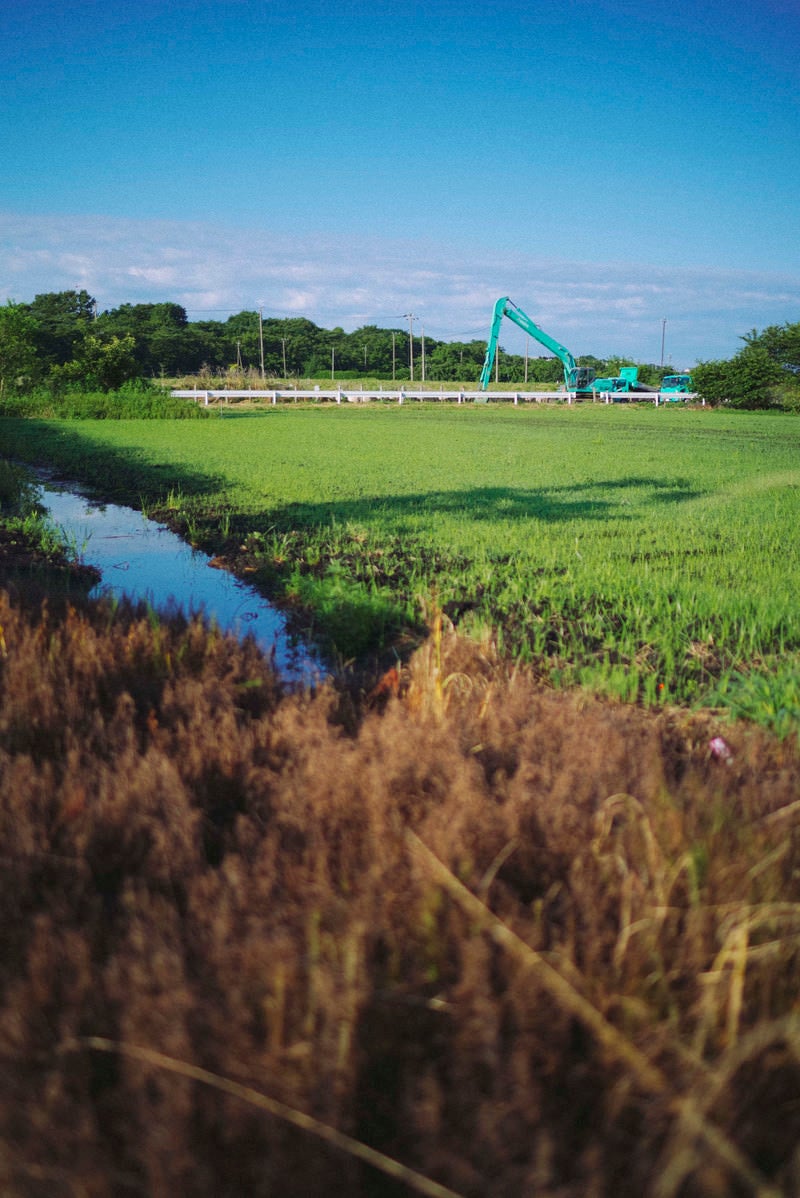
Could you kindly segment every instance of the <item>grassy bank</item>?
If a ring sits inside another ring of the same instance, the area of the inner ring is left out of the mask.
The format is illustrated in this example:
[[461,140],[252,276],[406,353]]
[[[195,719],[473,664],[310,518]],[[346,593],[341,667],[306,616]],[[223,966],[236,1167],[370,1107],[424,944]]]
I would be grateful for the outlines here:
[[0,393],[0,417],[72,420],[168,419],[191,420],[208,418],[209,413],[202,408],[173,397],[162,388],[145,383],[132,382],[117,390],[79,390],[72,387],[64,389],[43,386],[24,393]]
[[798,707],[800,548],[792,532],[800,516],[800,425],[794,416],[607,405],[534,409],[416,406],[367,409],[280,409],[182,425],[160,422],[69,423],[3,422],[2,435],[20,456],[56,461],[64,471],[156,513],[301,613],[325,647],[346,661],[403,644],[435,609],[472,636],[490,633],[502,653],[558,685],[582,684],[601,694],[649,703],[722,703],[777,725]]
[[0,585],[17,604],[29,609],[37,609],[45,600],[53,608],[82,600],[98,580],[98,572],[80,562],[78,553],[65,543],[60,534],[43,515],[36,502],[36,490],[26,469],[5,461],[0,461]]

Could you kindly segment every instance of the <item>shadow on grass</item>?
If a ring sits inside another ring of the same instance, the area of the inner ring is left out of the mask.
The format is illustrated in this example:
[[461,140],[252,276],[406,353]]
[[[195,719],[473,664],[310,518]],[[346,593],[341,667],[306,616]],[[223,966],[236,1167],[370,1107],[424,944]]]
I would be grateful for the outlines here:
[[[444,515],[478,523],[532,521],[554,524],[577,520],[633,520],[635,512],[688,502],[702,495],[684,479],[656,479],[637,475],[543,488],[483,487],[432,490],[402,495],[380,495],[316,503],[290,503],[258,512],[238,512],[228,508],[223,497],[226,478],[179,464],[146,462],[134,451],[93,444],[66,423],[0,420],[0,434],[9,453],[29,463],[41,464],[96,491],[99,498],[139,507],[143,504],[193,544],[225,558],[227,564],[279,605],[294,604],[297,630],[342,659],[374,659],[404,639],[417,644],[426,631],[408,615],[412,603],[407,583],[420,568],[434,581],[454,569],[468,571],[469,563],[455,558],[448,546],[423,546],[415,542],[426,516]],[[373,562],[364,570],[369,548],[362,550],[356,538],[334,535],[341,526],[378,523],[381,535],[395,541],[392,571],[384,571]],[[283,557],[266,548],[276,535],[290,536],[292,543]],[[305,550],[322,534],[313,566]]]
[[[534,518],[548,522],[582,519],[627,518],[618,495],[628,490],[645,492],[635,498],[636,506],[658,506],[690,501],[703,495],[683,478],[662,480],[635,475],[545,488],[491,487],[440,489],[402,495],[376,495],[316,504],[292,503],[243,518],[248,529],[329,525],[332,521],[365,519],[379,513],[394,519],[426,512],[456,514],[475,521]],[[197,502],[197,515],[203,526],[202,498],[219,495],[226,485],[225,476],[168,462],[148,462],[132,451],[91,443],[66,422],[33,421],[7,418],[0,420],[0,436],[5,454],[32,464],[45,465],[60,472],[63,477],[97,488],[99,496],[139,507],[142,500],[152,506],[164,500],[170,490]]]
[[[242,518],[242,530],[288,529],[329,527],[333,522],[368,522],[378,517],[387,518],[396,534],[411,530],[403,521],[412,517],[415,524],[424,513],[461,516],[465,521],[484,522],[533,519],[553,524],[582,519],[602,521],[606,519],[629,520],[634,517],[625,504],[635,503],[638,508],[686,503],[703,495],[685,480],[656,481],[639,476],[546,488],[492,487],[438,490],[391,496],[381,495],[320,503],[290,503],[267,512]],[[633,502],[621,497],[619,492],[642,491]]]
[[[277,595],[291,591],[323,652],[354,661],[381,660],[384,649],[404,657],[400,643],[413,650],[427,631],[410,613],[422,579],[442,594],[442,611],[455,621],[480,605],[477,594],[459,584],[447,599],[447,577],[470,575],[470,560],[449,545],[419,536],[427,521],[445,515],[467,523],[498,524],[498,542],[492,558],[498,568],[514,558],[513,537],[503,536],[502,525],[528,521],[554,524],[577,520],[598,522],[634,520],[633,506],[626,508],[625,491],[638,492],[632,503],[640,511],[685,503],[702,495],[683,480],[659,481],[634,477],[543,490],[502,487],[436,490],[408,495],[376,496],[319,503],[292,503],[260,513],[229,513],[226,541],[220,539],[219,513],[198,511],[191,519],[208,551],[232,554],[235,569],[255,569],[268,594]],[[242,552],[253,554],[249,566],[243,563]]]
[[89,441],[67,422],[44,421],[2,418],[0,422],[0,442],[3,454],[31,465],[45,467],[66,480],[80,483],[95,490],[100,498],[140,508],[143,500],[151,505],[164,501],[170,492],[198,498],[216,494],[225,484],[224,477],[170,462],[154,463],[139,457],[135,451],[125,451]]

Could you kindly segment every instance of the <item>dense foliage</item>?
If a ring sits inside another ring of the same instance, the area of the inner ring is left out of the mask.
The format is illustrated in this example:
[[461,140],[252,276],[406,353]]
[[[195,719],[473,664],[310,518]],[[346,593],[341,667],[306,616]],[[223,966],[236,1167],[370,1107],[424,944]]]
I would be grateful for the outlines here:
[[[89,390],[119,388],[126,380],[203,375],[236,377],[254,382],[263,375],[269,377],[410,379],[409,331],[367,325],[346,334],[342,328],[325,329],[304,318],[263,318],[258,311],[242,311],[223,320],[189,321],[184,307],[172,302],[129,304],[101,312],[86,290],[39,294],[28,304],[7,303],[0,311],[0,390],[25,389],[44,382],[57,389],[79,384]],[[443,342],[420,334],[413,342],[414,377],[446,382],[475,382],[479,376],[487,344],[482,340]],[[505,383],[557,384],[563,381],[562,364],[552,356],[526,358],[499,352],[498,378]],[[581,358],[579,362],[613,374],[622,359]],[[641,381],[653,383],[672,367],[641,366]]]
[[765,409],[776,407],[800,410],[800,322],[781,326],[771,326],[761,333],[754,330],[743,338],[745,345],[732,359],[700,363],[693,371],[694,386],[707,402],[714,404],[727,404],[732,407],[750,409]]

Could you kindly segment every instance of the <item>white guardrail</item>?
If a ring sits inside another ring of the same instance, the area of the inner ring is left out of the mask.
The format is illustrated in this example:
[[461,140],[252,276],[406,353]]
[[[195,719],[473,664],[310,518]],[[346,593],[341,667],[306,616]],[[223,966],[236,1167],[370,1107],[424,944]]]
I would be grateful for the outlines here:
[[[266,399],[273,405],[306,399],[334,402],[364,403],[372,400],[395,401],[401,404],[406,400],[451,402],[462,403],[473,402],[479,397],[494,401],[504,401],[513,403],[567,401],[568,405],[576,400],[575,392],[557,391],[526,391],[492,392],[400,389],[394,390],[340,388],[333,389],[218,389],[171,390],[172,397],[192,399],[207,406],[214,402],[229,403],[233,400],[251,400]],[[698,398],[696,393],[639,392],[630,394],[597,392],[591,401],[609,403],[633,400],[654,402],[656,406],[670,402],[690,401]]]

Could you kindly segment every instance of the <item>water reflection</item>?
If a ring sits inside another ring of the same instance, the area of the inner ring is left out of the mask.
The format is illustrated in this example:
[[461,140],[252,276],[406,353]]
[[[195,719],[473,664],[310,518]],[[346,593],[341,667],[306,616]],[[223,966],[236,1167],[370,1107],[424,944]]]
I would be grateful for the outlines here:
[[249,633],[272,660],[284,681],[310,683],[325,675],[324,667],[310,652],[287,633],[284,617],[259,594],[226,571],[210,567],[210,557],[193,549],[167,528],[145,518],[139,511],[113,504],[100,504],[72,491],[45,482],[40,488],[38,499],[54,523],[62,528],[69,544],[75,547],[85,562],[99,569],[103,577],[91,595],[111,594],[144,600],[157,609],[178,605],[186,612],[202,612],[222,629],[242,636]]

